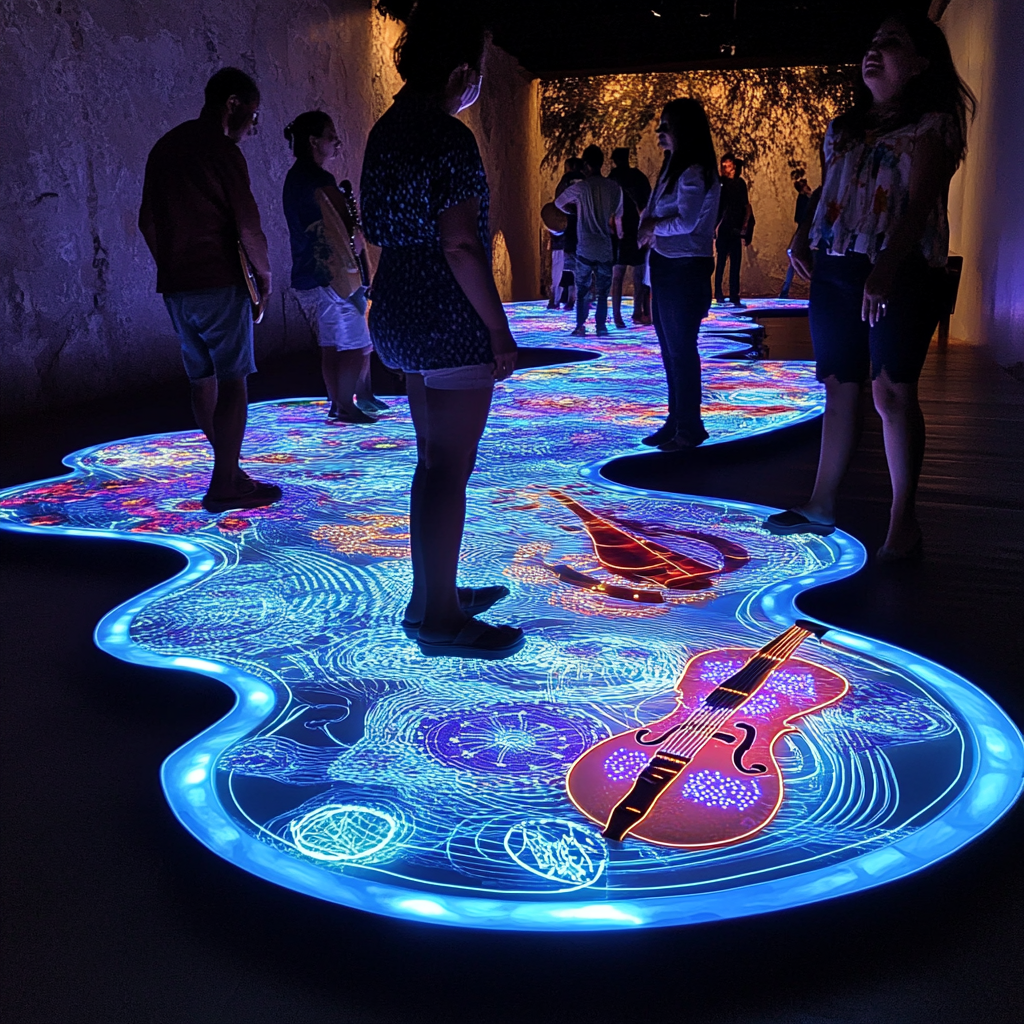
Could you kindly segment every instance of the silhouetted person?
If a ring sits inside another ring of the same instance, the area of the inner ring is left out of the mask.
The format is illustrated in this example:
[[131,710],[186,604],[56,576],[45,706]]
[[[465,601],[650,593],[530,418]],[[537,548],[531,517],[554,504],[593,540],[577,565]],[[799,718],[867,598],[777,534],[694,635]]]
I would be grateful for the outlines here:
[[812,199],[812,209],[792,239],[790,258],[798,274],[811,280],[809,316],[818,380],[825,384],[826,400],[818,469],[812,493],[804,504],[770,516],[763,525],[772,532],[830,534],[834,529],[837,495],[857,441],[861,390],[868,379],[881,424],[892,488],[892,501],[887,538],[875,557],[884,562],[921,556],[923,536],[915,512],[916,491],[924,454],[925,423],[918,399],[917,384],[931,338],[947,303],[946,266],[949,242],[947,210],[949,180],[966,153],[967,109],[974,110],[974,98],[957,73],[944,32],[924,15],[903,11],[883,20],[862,61],[860,85],[852,108],[830,123],[824,141],[825,169],[823,186]]
[[668,396],[668,415],[664,425],[642,442],[671,452],[698,446],[709,437],[702,420],[701,362],[697,346],[700,324],[710,308],[714,234],[719,205],[720,191],[714,148],[706,115],[700,101],[683,97],[666,104],[656,129],[658,145],[665,153],[663,165],[638,231],[639,242],[650,246],[649,263],[653,319],[665,366]]
[[592,291],[596,293],[596,334],[606,336],[607,299],[611,281],[613,255],[613,234],[620,232],[624,193],[617,184],[601,175],[604,157],[599,147],[591,145],[582,154],[584,179],[568,187],[555,201],[557,207],[567,213],[575,212],[577,216],[576,283],[577,288],[575,336],[585,336],[585,325],[589,310],[589,298]]
[[206,85],[204,106],[198,119],[181,124],[162,137],[151,150],[146,167],[139,227],[157,264],[157,291],[162,293],[180,342],[184,365],[190,380],[194,417],[214,449],[214,470],[202,505],[211,513],[269,505],[281,497],[280,487],[251,479],[238,465],[247,419],[247,376],[256,370],[253,349],[253,311],[240,260],[239,242],[250,261],[260,293],[259,318],[271,292],[271,272],[259,212],[251,192],[247,164],[237,144],[256,130],[260,95],[252,78],[236,68],[223,68]]
[[365,317],[367,303],[358,260],[362,237],[346,200],[325,164],[336,156],[341,145],[332,119],[322,111],[308,111],[295,119],[283,130],[296,159],[283,184],[283,204],[289,229],[292,258],[291,285],[296,298],[315,335],[322,354],[322,373],[331,404],[327,420],[332,424],[375,423],[374,415],[388,407],[374,398],[370,385],[370,355],[372,348]]
[[[576,259],[578,239],[578,218],[574,212],[564,211],[567,217],[567,225],[562,237],[562,274],[559,282],[561,301],[565,303],[565,311],[574,309],[576,297]],[[584,175],[584,163],[579,157],[570,157],[565,161],[563,176],[556,185],[555,194],[556,199],[571,185],[583,179]]]
[[457,589],[456,580],[466,507],[466,489],[489,412],[495,380],[507,378],[515,368],[517,351],[493,278],[487,217],[490,189],[473,132],[454,115],[474,103],[480,95],[484,32],[478,11],[471,4],[448,0],[442,5],[416,7],[395,52],[397,69],[405,84],[390,107],[372,128],[366,146],[360,189],[366,238],[383,249],[373,284],[369,326],[376,350],[386,365],[405,371],[418,455],[410,496],[410,539],[414,585],[402,626],[426,656],[501,658],[515,653],[525,641],[521,628],[490,625],[474,616],[510,593],[505,586]]
[[721,193],[716,240],[717,262],[715,273],[715,300],[719,303],[724,303],[723,280],[726,262],[729,261],[729,301],[735,305],[740,305],[740,276],[742,249],[751,242],[749,233],[753,214],[749,201],[747,185],[740,175],[742,166],[731,153],[721,158],[720,169]]
[[[794,216],[795,222],[798,228],[803,223],[809,207],[812,191],[805,178],[801,178],[794,183],[797,194]],[[789,291],[795,271],[791,262],[788,266],[784,281],[778,297],[785,299],[789,297]]]
[[629,149],[617,148],[612,151],[613,168],[607,176],[622,188],[624,196],[621,238],[613,239],[614,255],[611,289],[613,319],[616,327],[625,328],[621,313],[622,292],[626,269],[631,266],[634,294],[632,319],[634,323],[649,324],[649,289],[643,280],[647,253],[637,242],[640,213],[646,208],[651,192],[650,183],[642,171],[629,165]]

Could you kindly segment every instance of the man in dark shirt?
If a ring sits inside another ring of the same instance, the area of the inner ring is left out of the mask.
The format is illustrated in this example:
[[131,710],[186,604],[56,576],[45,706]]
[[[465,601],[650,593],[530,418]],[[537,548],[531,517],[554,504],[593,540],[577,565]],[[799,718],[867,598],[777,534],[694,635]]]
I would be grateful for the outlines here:
[[650,324],[649,289],[643,282],[646,258],[645,249],[638,245],[637,236],[641,212],[646,208],[651,192],[651,186],[646,176],[639,168],[629,166],[629,148],[622,147],[612,150],[613,168],[607,177],[619,184],[624,194],[621,238],[613,239],[615,250],[611,289],[614,324],[621,329],[625,327],[621,314],[621,300],[626,268],[632,266],[634,295],[632,320],[637,324]]
[[162,294],[181,344],[183,360],[190,382],[195,419],[214,448],[214,470],[202,505],[211,513],[269,505],[281,497],[280,487],[252,480],[238,465],[247,417],[247,376],[255,370],[253,351],[253,311],[238,249],[240,243],[251,264],[260,295],[257,320],[272,289],[266,241],[251,190],[247,166],[238,144],[256,129],[260,96],[252,78],[236,68],[223,68],[207,82],[204,106],[198,119],[181,124],[162,137],[151,150],[146,168],[138,225],[157,264],[157,291]]
[[719,209],[719,221],[716,238],[717,260],[715,278],[715,300],[719,303],[724,303],[723,282],[726,260],[730,263],[730,303],[740,306],[740,270],[743,247],[749,244],[753,217],[746,184],[740,176],[741,165],[730,152],[721,158],[720,167],[721,189]]

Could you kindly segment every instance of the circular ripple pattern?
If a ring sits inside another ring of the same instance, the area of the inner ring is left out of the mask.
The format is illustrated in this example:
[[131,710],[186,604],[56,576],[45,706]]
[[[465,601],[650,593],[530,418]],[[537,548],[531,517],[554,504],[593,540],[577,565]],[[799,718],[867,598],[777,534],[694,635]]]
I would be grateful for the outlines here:
[[[410,583],[407,507],[416,449],[407,404],[399,398],[375,425],[328,428],[322,399],[254,405],[244,455],[250,472],[282,485],[286,498],[271,508],[208,516],[200,502],[211,467],[208,446],[196,432],[114,441],[70,457],[72,475],[0,492],[0,527],[159,541],[187,554],[187,571],[108,615],[96,631],[101,647],[124,659],[208,674],[232,687],[239,700],[230,714],[170,756],[163,768],[164,789],[179,820],[211,849],[251,872],[298,891],[378,913],[471,927],[559,930],[668,925],[766,911],[862,889],[923,868],[982,832],[1015,800],[1024,772],[1022,738],[1000,709],[967,681],[906,651],[837,631],[799,656],[847,678],[851,690],[839,704],[803,718],[773,748],[786,787],[778,815],[766,829],[733,846],[679,851],[631,840],[611,847],[566,797],[565,777],[571,762],[596,743],[697,705],[675,686],[691,657],[728,648],[701,661],[707,681],[722,683],[743,663],[735,648],[757,649],[793,620],[798,593],[857,571],[862,551],[847,535],[774,537],[759,528],[769,510],[731,502],[642,492],[607,484],[599,470],[613,456],[646,452],[639,440],[664,418],[660,356],[652,331],[643,328],[585,341],[597,359],[528,370],[499,385],[468,497],[460,585],[506,584],[512,593],[485,617],[524,625],[529,642],[514,658],[496,662],[424,657],[400,628]],[[706,417],[713,444],[767,432],[820,415],[823,396],[810,364],[724,358],[759,336],[748,310],[713,312],[701,331]],[[725,777],[696,762],[674,792],[676,806],[713,814],[756,803],[758,780]],[[744,720],[759,728],[785,703],[813,700],[816,677],[796,660],[780,670],[744,708]],[[509,307],[510,323],[524,346],[564,345],[569,319],[527,302]],[[638,752],[611,744],[604,772],[618,782],[643,770]],[[665,582],[696,562],[710,569],[701,589],[674,589]],[[648,552],[627,565],[617,559],[623,550]]]

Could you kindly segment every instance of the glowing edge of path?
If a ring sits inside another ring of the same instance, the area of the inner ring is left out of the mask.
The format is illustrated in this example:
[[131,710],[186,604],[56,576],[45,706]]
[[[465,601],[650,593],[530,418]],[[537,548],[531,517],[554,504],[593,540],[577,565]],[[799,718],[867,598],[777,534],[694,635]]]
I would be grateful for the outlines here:
[[[279,851],[239,830],[223,809],[211,781],[218,754],[254,729],[274,708],[274,691],[261,681],[233,667],[212,660],[154,654],[130,643],[130,621],[150,602],[214,570],[218,559],[191,541],[105,530],[2,524],[13,532],[121,539],[170,547],[186,556],[188,565],[171,579],[132,598],[102,617],[93,634],[98,648],[126,662],[199,673],[222,682],[235,693],[236,703],[224,717],[174,751],[161,766],[161,783],[170,808],[187,831],[215,853],[252,874],[304,894],[373,913],[462,927],[534,931],[586,931],[693,924],[785,909],[864,890],[911,875],[953,854],[994,824],[1008,811],[1024,789],[1024,738],[1006,713],[978,687],[937,663],[894,646],[839,629],[831,629],[825,641],[853,655],[887,661],[938,692],[963,716],[973,750],[973,774],[962,793],[938,818],[901,840],[829,867],[716,892],[615,900],[538,903],[424,894],[362,878],[338,875]],[[747,598],[743,613],[752,624],[759,618],[785,628],[802,615],[794,603],[801,592],[856,572],[866,561],[865,549],[855,538],[839,530],[820,541],[833,549],[838,558],[832,566],[791,582],[767,585]],[[762,515],[773,510],[759,505],[629,487],[599,477],[603,486],[626,495],[690,501]]]

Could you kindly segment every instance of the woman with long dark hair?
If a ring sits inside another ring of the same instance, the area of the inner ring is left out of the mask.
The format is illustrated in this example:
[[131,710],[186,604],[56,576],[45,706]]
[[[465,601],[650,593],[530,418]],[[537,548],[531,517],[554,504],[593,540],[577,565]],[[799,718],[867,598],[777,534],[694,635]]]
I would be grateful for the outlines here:
[[713,247],[720,192],[716,155],[703,105],[693,98],[672,100],[665,106],[657,129],[658,144],[665,154],[662,168],[638,232],[639,244],[649,246],[649,271],[652,294],[652,316],[661,349],[668,385],[668,415],[664,426],[643,440],[644,444],[669,452],[696,447],[709,437],[701,417],[701,365],[696,343],[700,324],[711,306],[711,278],[714,271]]
[[396,49],[396,65],[405,85],[369,134],[362,173],[361,194],[366,235],[383,249],[373,285],[369,326],[377,351],[386,364],[404,371],[419,456],[411,488],[410,519],[413,589],[402,626],[425,654],[500,659],[517,651],[525,641],[521,628],[489,625],[474,617],[508,594],[507,587],[456,588],[456,576],[465,517],[466,489],[488,414],[495,380],[507,378],[516,366],[516,347],[492,276],[488,227],[489,190],[473,132],[453,115],[473,104],[480,94],[484,31],[476,6],[449,1],[415,7]]
[[974,112],[974,98],[957,74],[943,31],[924,16],[901,11],[882,22],[861,63],[862,84],[853,108],[831,123],[824,141],[825,179],[791,245],[790,260],[796,272],[811,281],[810,324],[819,380],[826,385],[826,401],[819,466],[812,496],[805,504],[769,517],[764,526],[775,534],[833,532],[837,493],[857,441],[861,386],[870,378],[875,408],[882,419],[884,444],[892,485],[892,502],[888,534],[876,557],[885,562],[920,556],[923,538],[915,513],[915,496],[924,453],[925,429],[916,384],[945,301],[945,266],[948,250],[947,196],[950,178],[965,155],[967,115]]
[[370,384],[370,355],[372,347],[365,319],[366,302],[354,246],[359,240],[359,231],[335,179],[324,165],[336,157],[341,144],[331,117],[319,109],[301,114],[283,130],[295,158],[283,186],[283,204],[289,229],[292,258],[291,287],[321,349],[323,378],[331,403],[327,422],[335,424],[376,422],[373,415],[388,407],[373,397]]

